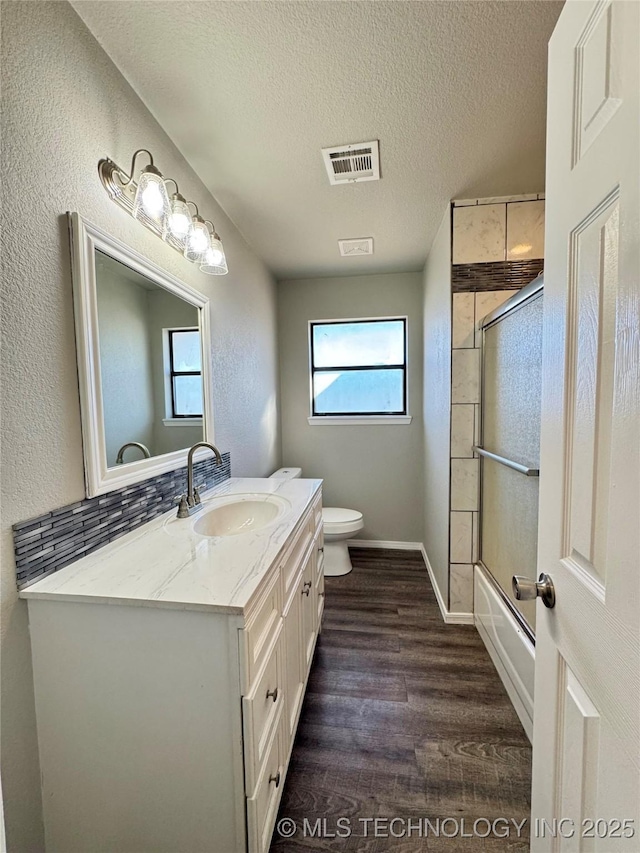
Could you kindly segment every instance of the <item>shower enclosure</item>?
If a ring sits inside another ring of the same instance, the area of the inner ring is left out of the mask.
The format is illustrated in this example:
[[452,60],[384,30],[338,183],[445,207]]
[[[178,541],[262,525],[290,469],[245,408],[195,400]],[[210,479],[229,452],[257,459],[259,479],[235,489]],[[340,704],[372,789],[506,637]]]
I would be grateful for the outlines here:
[[[482,382],[480,444],[474,448],[480,458],[480,535],[476,582],[476,621],[492,655],[518,710],[514,695],[532,711],[533,693],[533,663],[535,636],[535,601],[518,602],[513,594],[511,580],[514,574],[537,577],[537,552],[541,391],[542,325],[543,280],[541,275],[482,320]],[[530,722],[528,718],[523,724],[528,730]]]

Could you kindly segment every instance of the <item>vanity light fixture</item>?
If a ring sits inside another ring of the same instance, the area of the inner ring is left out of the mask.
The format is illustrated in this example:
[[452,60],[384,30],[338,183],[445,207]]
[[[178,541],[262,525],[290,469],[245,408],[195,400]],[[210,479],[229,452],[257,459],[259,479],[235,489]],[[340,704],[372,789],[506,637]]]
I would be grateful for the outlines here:
[[[202,272],[212,275],[225,275],[228,271],[224,249],[212,223],[202,218],[195,203],[188,201],[181,195],[176,181],[172,178],[165,178],[155,165],[152,154],[146,149],[138,149],[133,156],[129,175],[110,158],[101,159],[98,165],[100,178],[111,199],[191,262],[198,264]],[[134,179],[137,157],[145,153],[151,162],[141,170],[136,182]],[[170,198],[167,186],[170,182],[176,187]],[[190,204],[196,211],[192,216]]]
[[210,223],[212,228],[209,247],[204,254],[200,267],[201,271],[209,274],[218,275],[225,275],[228,271],[223,245],[212,223]]
[[180,242],[184,243],[190,230],[192,217],[186,200],[179,192],[178,184],[172,179],[167,179],[166,184],[170,181],[175,185],[176,190],[171,197],[170,206],[170,210],[163,233],[163,239],[170,235]]
[[202,263],[204,255],[210,246],[210,238],[209,231],[205,222],[199,214],[196,206],[196,213],[192,220],[192,224],[187,236],[184,251],[184,255],[187,260],[197,263]]

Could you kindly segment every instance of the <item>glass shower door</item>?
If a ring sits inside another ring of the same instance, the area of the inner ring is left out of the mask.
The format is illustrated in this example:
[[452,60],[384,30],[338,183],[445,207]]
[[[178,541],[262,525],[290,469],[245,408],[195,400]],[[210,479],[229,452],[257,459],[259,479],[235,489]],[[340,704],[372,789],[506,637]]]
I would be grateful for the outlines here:
[[488,317],[483,331],[482,419],[480,560],[531,635],[535,635],[535,601],[518,602],[512,593],[511,578],[515,574],[537,578],[538,478],[540,437],[542,330],[542,285],[531,285]]

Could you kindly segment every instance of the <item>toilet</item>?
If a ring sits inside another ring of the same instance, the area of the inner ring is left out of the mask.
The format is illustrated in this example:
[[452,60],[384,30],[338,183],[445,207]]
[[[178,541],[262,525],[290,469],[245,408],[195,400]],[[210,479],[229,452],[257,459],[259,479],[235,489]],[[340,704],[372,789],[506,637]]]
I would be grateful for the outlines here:
[[[350,509],[331,507],[323,507],[322,513],[323,519],[324,547],[324,575],[328,577],[347,575],[353,569],[348,549],[347,541],[363,528],[364,524],[362,512]],[[272,474],[272,478],[287,479],[293,479],[300,478],[302,474],[301,468],[281,468]]]

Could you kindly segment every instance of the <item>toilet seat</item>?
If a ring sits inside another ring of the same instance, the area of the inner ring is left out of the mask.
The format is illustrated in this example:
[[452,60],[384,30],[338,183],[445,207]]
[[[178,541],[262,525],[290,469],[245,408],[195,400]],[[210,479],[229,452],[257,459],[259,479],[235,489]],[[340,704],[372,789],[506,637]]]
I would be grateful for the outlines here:
[[362,513],[357,511],[343,508],[323,507],[322,511],[323,525],[324,533],[328,535],[336,535],[354,533],[362,529],[363,525],[363,517]]

